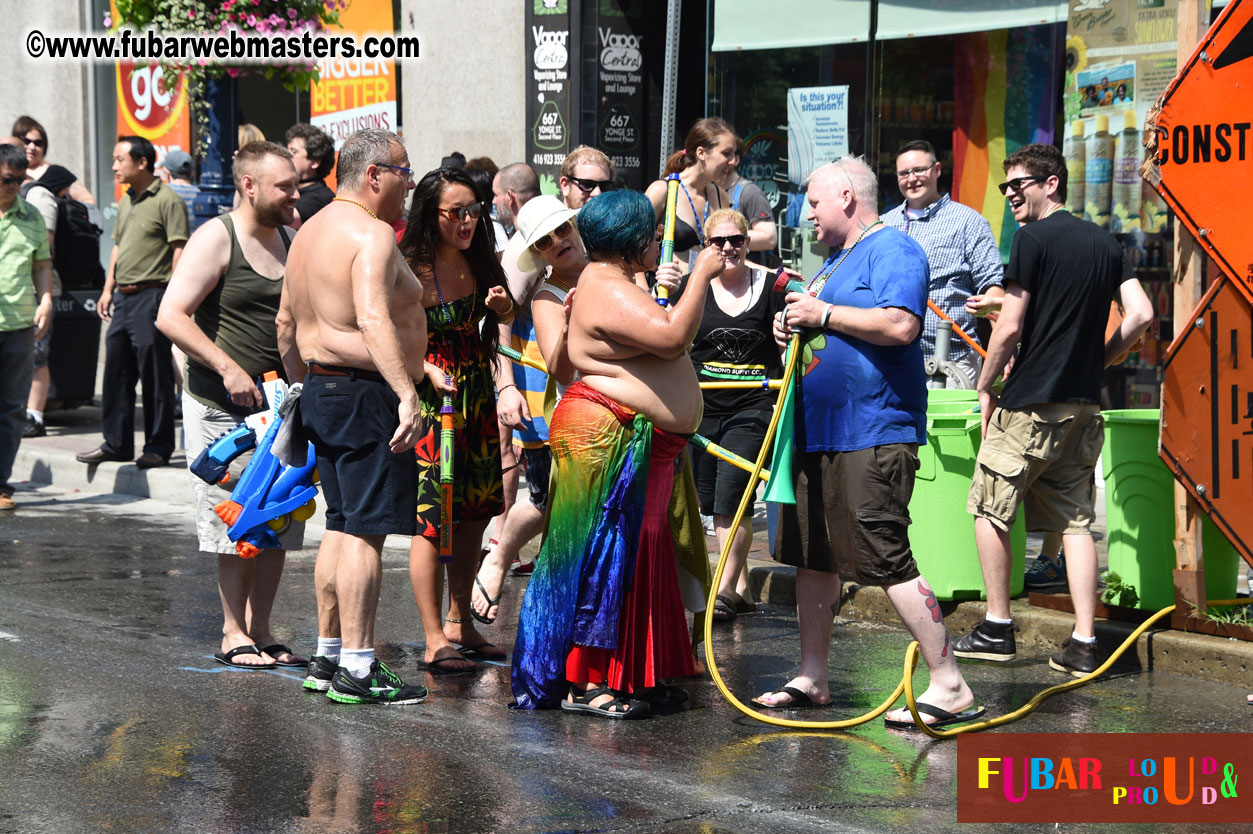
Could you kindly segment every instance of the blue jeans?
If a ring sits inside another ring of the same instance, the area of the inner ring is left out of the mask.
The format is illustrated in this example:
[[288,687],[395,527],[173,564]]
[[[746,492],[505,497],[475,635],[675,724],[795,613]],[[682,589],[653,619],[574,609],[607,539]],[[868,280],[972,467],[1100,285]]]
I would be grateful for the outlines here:
[[32,358],[34,341],[34,327],[28,327],[20,330],[0,332],[0,493],[11,496],[13,491],[9,481],[20,441],[26,413],[25,409],[33,372]]

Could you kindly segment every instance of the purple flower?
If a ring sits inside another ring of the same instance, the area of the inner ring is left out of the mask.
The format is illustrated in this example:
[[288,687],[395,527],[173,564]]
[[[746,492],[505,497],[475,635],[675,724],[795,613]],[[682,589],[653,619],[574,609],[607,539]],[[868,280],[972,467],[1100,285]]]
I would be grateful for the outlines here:
[[298,13],[296,9],[291,8],[287,10],[287,17],[292,20],[294,20],[298,17]]

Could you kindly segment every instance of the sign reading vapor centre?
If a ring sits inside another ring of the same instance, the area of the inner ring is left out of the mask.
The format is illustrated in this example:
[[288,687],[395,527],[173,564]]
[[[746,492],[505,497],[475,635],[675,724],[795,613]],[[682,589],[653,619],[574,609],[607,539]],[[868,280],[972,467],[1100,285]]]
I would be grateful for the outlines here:
[[1249,234],[1246,208],[1247,184],[1253,181],[1253,0],[1233,0],[1224,10],[1166,92],[1157,122],[1158,152],[1161,180],[1158,190],[1209,255],[1233,281],[1246,298],[1253,300],[1253,235]]

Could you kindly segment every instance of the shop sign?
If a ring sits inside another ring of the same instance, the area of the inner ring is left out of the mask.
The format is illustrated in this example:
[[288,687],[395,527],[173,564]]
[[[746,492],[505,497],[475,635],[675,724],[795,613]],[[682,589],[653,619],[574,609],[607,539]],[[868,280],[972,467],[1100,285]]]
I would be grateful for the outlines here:
[[526,123],[528,127],[526,145],[526,159],[539,176],[542,193],[559,194],[560,166],[571,146],[571,118],[570,36],[568,6],[565,1],[535,0],[527,6],[526,27]]
[[1178,323],[1181,332],[1166,358],[1162,396],[1160,454],[1177,479],[1247,560],[1253,562],[1253,433],[1253,315],[1248,298],[1237,289],[1239,283],[1225,276],[1206,293],[1197,309],[1186,321]]
[[[136,135],[151,141],[157,152],[157,164],[161,166],[167,153],[176,149],[187,150],[190,146],[190,125],[186,84],[183,75],[171,75],[159,64],[139,64],[120,62],[115,67],[115,75],[117,107],[115,135]],[[114,201],[119,201],[126,187],[114,182]]]
[[1164,96],[1156,123],[1160,192],[1199,243],[1248,298],[1253,301],[1253,235],[1249,235],[1247,214],[1248,188],[1253,181],[1253,0],[1232,0],[1208,32]]
[[631,188],[641,189],[647,184],[643,171],[644,113],[647,92],[644,71],[644,35],[639,32],[643,19],[641,15],[629,20],[615,0],[602,0],[597,12],[596,26],[597,66],[596,76],[597,126],[596,143],[613,161],[617,178]]
[[[394,132],[397,128],[397,69],[394,60],[358,58],[327,58],[318,61],[320,79],[310,86],[310,122],[331,136],[338,150],[349,136],[361,129],[380,129]],[[392,0],[354,0],[340,12],[340,25],[331,31],[352,33],[359,36],[370,33],[390,33],[394,30]],[[330,177],[327,184],[334,187],[334,180]]]

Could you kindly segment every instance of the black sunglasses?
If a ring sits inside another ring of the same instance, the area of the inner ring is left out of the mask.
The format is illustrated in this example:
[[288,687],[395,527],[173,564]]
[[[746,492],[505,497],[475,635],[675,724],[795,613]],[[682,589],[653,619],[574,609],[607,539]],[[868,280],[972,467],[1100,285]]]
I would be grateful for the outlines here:
[[1020,177],[1004,182],[998,184],[998,190],[1005,196],[1011,187],[1015,192],[1021,192],[1026,185],[1045,182],[1048,178],[1037,176],[1028,176],[1026,177]]
[[36,138],[34,139],[28,138],[23,139],[24,144],[30,145],[34,145],[41,148],[45,148],[47,143],[46,144],[46,140]]
[[598,188],[603,192],[614,190],[615,183],[612,179],[602,180],[596,180],[573,177],[566,178],[575,184],[582,192],[589,193]]
[[739,248],[743,246],[746,240],[746,235],[742,234],[737,234],[728,236],[711,236],[707,238],[708,242],[713,244],[720,249],[727,243],[730,243],[733,248]]
[[574,231],[573,221],[568,219],[555,229],[532,243],[532,248],[538,253],[543,253],[553,246],[558,239],[568,239]]
[[459,223],[464,222],[468,217],[477,220],[481,215],[484,209],[483,204],[477,202],[462,207],[449,209],[441,208],[436,209],[438,212]]
[[0,178],[0,185],[9,186],[20,184],[24,179],[20,177],[15,177],[8,176]]

